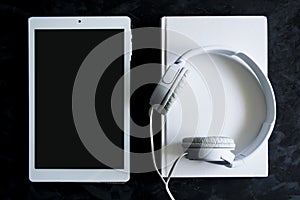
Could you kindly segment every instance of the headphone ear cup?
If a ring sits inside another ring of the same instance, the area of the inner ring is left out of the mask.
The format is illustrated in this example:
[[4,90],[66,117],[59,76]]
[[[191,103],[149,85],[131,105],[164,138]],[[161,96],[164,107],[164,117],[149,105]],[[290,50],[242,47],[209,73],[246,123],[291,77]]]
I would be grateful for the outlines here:
[[153,93],[150,99],[150,105],[159,113],[165,115],[169,110],[174,101],[175,97],[175,95],[179,92],[181,87],[183,86],[185,81],[185,77],[187,76],[188,70],[185,66],[184,68],[184,62],[178,61],[174,62],[176,63],[171,64],[153,92]]
[[220,136],[211,136],[209,137],[199,137],[191,138],[193,137],[188,138],[184,138],[182,144],[183,148],[233,148],[233,149],[235,148],[235,144],[233,139],[228,137]]
[[230,151],[235,149],[235,145],[234,140],[228,137],[218,136],[211,136],[209,137],[205,137],[185,138],[183,139],[182,146],[187,155],[186,157],[191,160],[196,160],[217,161],[225,161],[229,163],[232,163],[234,159],[234,154]]

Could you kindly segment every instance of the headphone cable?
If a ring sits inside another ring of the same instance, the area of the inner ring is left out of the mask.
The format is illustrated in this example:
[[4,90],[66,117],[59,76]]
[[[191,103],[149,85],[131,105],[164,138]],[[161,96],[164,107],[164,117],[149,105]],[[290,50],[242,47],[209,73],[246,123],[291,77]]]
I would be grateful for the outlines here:
[[155,158],[155,154],[153,134],[153,123],[152,119],[153,115],[153,107],[151,107],[150,110],[150,133],[151,147],[151,151],[153,163],[155,169],[158,174],[165,185],[166,190],[169,196],[172,200],[176,200],[175,199],[172,194],[170,190],[168,185],[172,175],[178,163],[187,153],[184,153],[176,159],[171,168],[167,177],[167,179],[166,181],[160,172],[157,166],[156,160]]

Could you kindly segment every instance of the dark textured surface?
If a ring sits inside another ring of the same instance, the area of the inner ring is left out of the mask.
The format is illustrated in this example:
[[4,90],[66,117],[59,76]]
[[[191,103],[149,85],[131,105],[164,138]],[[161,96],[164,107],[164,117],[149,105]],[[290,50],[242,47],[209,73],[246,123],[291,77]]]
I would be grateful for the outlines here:
[[132,174],[131,180],[127,183],[122,185],[70,183],[30,183],[28,179],[28,116],[27,71],[28,67],[27,26],[27,18],[31,16],[65,16],[88,15],[128,15],[132,20],[133,27],[154,26],[160,26],[160,17],[170,15],[264,15],[268,17],[269,35],[269,76],[274,87],[277,99],[278,114],[275,129],[269,141],[269,164],[270,173],[268,178],[197,179],[173,179],[169,185],[177,199],[300,199],[300,111],[300,45],[300,1],[296,0],[272,2],[263,0],[247,1],[227,0],[219,1],[175,0],[171,1],[161,0],[152,2],[147,0],[119,1],[88,0],[84,1],[59,0],[41,1],[26,1],[2,0],[0,4],[1,25],[0,38],[0,159],[0,199],[109,199],[167,199],[167,195],[159,178],[155,173],[141,174]]

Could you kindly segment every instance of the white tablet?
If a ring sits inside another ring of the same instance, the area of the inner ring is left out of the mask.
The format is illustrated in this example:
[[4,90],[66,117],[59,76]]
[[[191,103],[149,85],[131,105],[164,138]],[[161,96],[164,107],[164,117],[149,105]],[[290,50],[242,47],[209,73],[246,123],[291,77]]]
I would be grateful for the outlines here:
[[129,144],[130,130],[129,125],[130,113],[129,102],[130,80],[129,73],[130,67],[131,45],[130,18],[126,17],[34,17],[29,19],[29,177],[30,181],[53,182],[124,182],[129,180],[130,175]]

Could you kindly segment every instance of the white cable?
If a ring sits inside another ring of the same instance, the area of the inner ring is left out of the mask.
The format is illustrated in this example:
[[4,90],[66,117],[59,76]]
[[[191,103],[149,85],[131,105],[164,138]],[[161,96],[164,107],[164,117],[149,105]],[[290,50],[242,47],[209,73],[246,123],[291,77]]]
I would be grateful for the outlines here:
[[151,107],[150,112],[150,132],[151,148],[152,158],[154,166],[155,169],[158,174],[162,180],[165,185],[166,190],[169,196],[172,200],[176,200],[175,199],[172,194],[170,190],[169,189],[168,184],[174,171],[176,166],[181,159],[186,155],[188,154],[186,153],[184,153],[176,159],[171,168],[166,181],[165,180],[162,175],[159,171],[156,163],[155,154],[153,134],[153,124],[152,120],[153,114],[153,107]]

